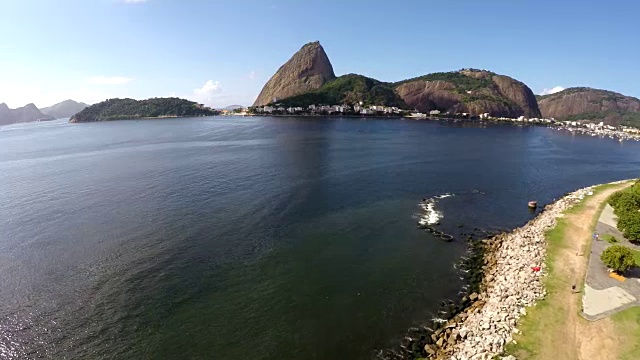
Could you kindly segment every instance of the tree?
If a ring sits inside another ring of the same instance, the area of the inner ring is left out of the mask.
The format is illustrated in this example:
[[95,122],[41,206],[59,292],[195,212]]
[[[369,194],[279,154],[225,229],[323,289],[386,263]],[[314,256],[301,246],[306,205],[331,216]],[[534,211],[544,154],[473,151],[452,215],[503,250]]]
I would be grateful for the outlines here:
[[613,270],[619,273],[623,273],[631,268],[636,266],[635,260],[632,252],[629,248],[622,246],[618,245],[614,245],[606,249],[601,256],[601,260],[603,261],[604,265]]

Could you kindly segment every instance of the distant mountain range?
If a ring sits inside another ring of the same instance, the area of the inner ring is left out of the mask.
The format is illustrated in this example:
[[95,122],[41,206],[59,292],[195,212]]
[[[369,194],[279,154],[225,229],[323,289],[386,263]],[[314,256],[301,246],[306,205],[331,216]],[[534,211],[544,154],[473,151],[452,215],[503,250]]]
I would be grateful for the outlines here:
[[69,118],[89,106],[89,105],[81,102],[77,102],[73,100],[66,100],[52,106],[41,109],[41,112],[45,114],[50,115],[57,119],[64,118]]
[[464,69],[458,71],[435,73],[396,82],[382,82],[362,75],[352,74],[336,77],[331,63],[320,42],[312,42],[305,45],[284,64],[277,71],[264,86],[253,106],[269,105],[275,102],[286,106],[333,105],[346,104],[350,106],[362,101],[365,105],[394,106],[426,112],[433,110],[452,113],[468,113],[474,115],[487,113],[495,117],[540,117],[575,121],[579,120],[596,121],[611,125],[624,125],[640,127],[640,100],[609,91],[580,87],[567,89],[551,95],[535,96],[527,85],[510,77],[486,70]]
[[42,121],[51,120],[55,119],[52,116],[43,114],[33,103],[29,104],[19,108],[14,109],[10,109],[4,102],[0,106],[0,125],[4,125],[18,123],[22,123],[36,121]]
[[222,110],[232,111],[238,109],[246,108],[244,106],[240,105],[230,105],[222,108],[217,108],[217,110],[224,111]]
[[68,100],[40,110],[32,103],[16,109],[11,109],[4,103],[0,103],[0,125],[5,125],[17,123],[23,123],[37,121],[47,121],[62,118],[68,118],[87,107],[88,105],[83,103],[79,103],[72,100]]

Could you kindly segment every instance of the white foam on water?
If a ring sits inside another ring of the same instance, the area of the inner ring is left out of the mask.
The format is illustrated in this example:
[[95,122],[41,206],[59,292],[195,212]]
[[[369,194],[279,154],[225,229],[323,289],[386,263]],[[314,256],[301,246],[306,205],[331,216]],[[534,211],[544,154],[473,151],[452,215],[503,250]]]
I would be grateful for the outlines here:
[[446,323],[447,321],[448,320],[444,319],[441,318],[436,317],[432,319],[433,322],[438,323]]
[[420,218],[418,222],[421,226],[434,225],[440,222],[443,217],[442,212],[437,210],[436,207],[437,200],[443,199],[449,197],[454,196],[453,194],[447,193],[441,195],[435,196],[420,203],[420,205],[424,212]]

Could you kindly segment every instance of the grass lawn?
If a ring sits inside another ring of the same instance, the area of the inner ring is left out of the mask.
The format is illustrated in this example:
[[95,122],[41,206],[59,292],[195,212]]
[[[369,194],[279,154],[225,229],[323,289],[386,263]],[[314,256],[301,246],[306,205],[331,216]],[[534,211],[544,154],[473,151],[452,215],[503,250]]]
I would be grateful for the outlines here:
[[636,264],[636,265],[640,266],[640,251],[634,249],[630,249],[632,252],[633,253]]
[[616,331],[620,339],[619,343],[621,347],[621,360],[635,360],[640,359],[640,338],[640,307],[633,307],[610,316],[614,323]]
[[[537,302],[536,305],[527,309],[527,315],[519,320],[517,327],[523,334],[515,337],[518,344],[507,344],[505,353],[514,355],[519,359],[536,359],[538,346],[543,340],[541,335],[548,330],[558,326],[564,321],[563,310],[559,308],[559,304],[555,303],[548,296]],[[559,218],[555,227],[546,233],[547,244],[548,244],[546,261],[548,276],[543,280],[548,294],[552,294],[559,291],[562,288],[569,288],[571,279],[565,279],[560,276],[554,275],[553,264],[560,250],[567,245],[563,241],[565,231],[567,224],[565,218]]]

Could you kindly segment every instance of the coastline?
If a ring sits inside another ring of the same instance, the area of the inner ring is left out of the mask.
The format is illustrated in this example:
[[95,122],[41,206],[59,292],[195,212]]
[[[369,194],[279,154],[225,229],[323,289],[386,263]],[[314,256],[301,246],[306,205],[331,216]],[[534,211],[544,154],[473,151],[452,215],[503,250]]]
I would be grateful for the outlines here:
[[616,139],[620,141],[640,141],[640,132],[632,133],[619,130],[597,129],[593,129],[577,126],[570,126],[560,122],[554,123],[550,123],[539,121],[530,122],[530,121],[503,120],[490,118],[480,119],[445,117],[414,117],[394,114],[374,115],[346,114],[261,114],[249,114],[243,115],[237,114],[221,115],[231,117],[235,116],[250,117],[303,117],[348,118],[375,119],[401,119],[419,121],[425,121],[443,123],[467,123],[483,125],[509,125],[519,127],[544,127],[560,131],[565,131],[573,134],[577,134],[594,137],[598,137]]
[[69,119],[69,123],[79,124],[86,123],[106,122],[117,121],[128,121],[147,120],[168,119],[189,118],[198,117],[202,117],[219,116],[217,115],[209,115],[205,116],[197,115],[162,115],[164,116],[152,117],[127,117],[120,119],[96,120],[98,121],[72,121],[72,119]]
[[[491,359],[504,353],[506,345],[513,342],[513,336],[520,331],[516,328],[518,319],[527,313],[527,307],[533,306],[547,295],[542,279],[547,275],[546,252],[546,232],[555,227],[558,218],[562,217],[564,212],[593,194],[594,189],[601,185],[594,185],[573,191],[545,207],[541,213],[523,226],[470,245],[475,256],[466,260],[466,271],[471,279],[477,275],[473,272],[474,264],[480,278],[475,288],[463,296],[453,317],[438,322],[430,336],[421,338],[419,351],[421,356],[430,359]],[[629,179],[608,183],[612,185],[626,183]],[[415,344],[410,355],[415,357],[417,350]]]

